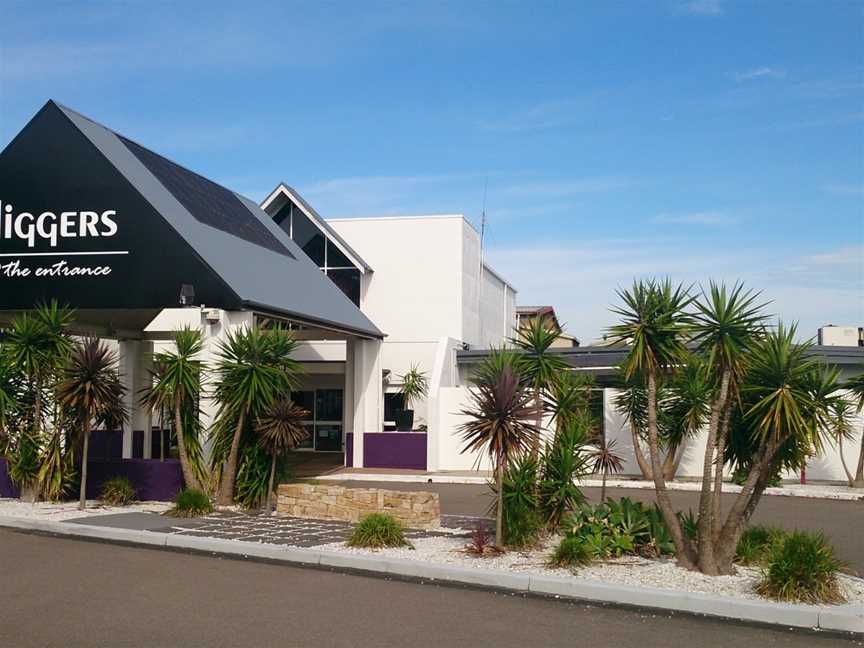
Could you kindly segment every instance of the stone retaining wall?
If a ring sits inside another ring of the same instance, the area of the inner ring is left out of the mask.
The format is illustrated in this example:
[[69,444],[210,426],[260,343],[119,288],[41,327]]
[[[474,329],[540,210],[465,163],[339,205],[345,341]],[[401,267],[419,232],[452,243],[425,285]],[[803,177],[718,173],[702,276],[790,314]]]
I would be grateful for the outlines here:
[[440,527],[440,506],[438,494],[429,492],[352,488],[332,485],[284,484],[277,488],[277,515],[318,519],[332,519],[356,522],[369,513],[377,512],[390,514],[407,527],[424,529]]

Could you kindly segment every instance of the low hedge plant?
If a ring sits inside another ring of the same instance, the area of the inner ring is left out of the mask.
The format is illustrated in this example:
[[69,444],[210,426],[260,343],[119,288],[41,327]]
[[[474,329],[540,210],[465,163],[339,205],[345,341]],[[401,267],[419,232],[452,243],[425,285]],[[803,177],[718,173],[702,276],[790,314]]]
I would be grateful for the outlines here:
[[209,514],[213,511],[213,505],[209,497],[204,493],[199,490],[193,489],[183,489],[177,495],[175,499],[174,506],[165,514],[175,517],[182,517],[186,518],[199,517]]
[[104,482],[101,489],[100,498],[104,504],[112,506],[125,506],[133,502],[136,498],[136,491],[133,485],[129,479],[124,477],[115,477]]
[[363,518],[354,529],[346,544],[351,547],[379,549],[380,548],[403,547],[414,548],[405,537],[403,528],[399,521],[391,515],[382,513],[370,513]]
[[795,531],[784,538],[769,545],[765,556],[761,582],[757,586],[756,590],[762,596],[781,601],[812,603],[842,603],[845,599],[837,578],[838,573],[843,567],[843,563],[835,557],[834,549],[822,533]]

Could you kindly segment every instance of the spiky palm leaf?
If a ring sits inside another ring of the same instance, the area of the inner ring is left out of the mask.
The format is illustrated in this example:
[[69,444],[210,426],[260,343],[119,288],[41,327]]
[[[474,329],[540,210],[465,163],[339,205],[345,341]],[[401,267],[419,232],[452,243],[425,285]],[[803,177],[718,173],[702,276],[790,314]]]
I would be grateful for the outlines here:
[[630,290],[617,290],[618,295],[625,305],[611,310],[622,318],[620,323],[609,328],[611,344],[623,343],[629,345],[629,352],[622,366],[624,377],[629,379],[638,374],[648,372],[659,373],[676,369],[687,356],[685,340],[693,320],[686,310],[693,300],[689,290],[680,285],[673,287],[670,279],[660,282],[655,280],[635,281]]
[[302,443],[310,435],[303,423],[309,415],[308,411],[287,398],[280,398],[267,408],[259,418],[256,426],[261,445],[272,455],[280,455],[293,449]]
[[128,417],[123,404],[126,388],[117,371],[118,358],[116,354],[108,348],[106,344],[95,338],[89,338],[75,345],[70,355],[68,363],[63,370],[61,380],[55,387],[56,397],[59,404],[74,415],[79,426],[83,442],[80,499],[79,505],[83,509],[86,503],[86,486],[88,455],[88,445],[91,426],[94,420],[107,420],[122,423]]
[[511,460],[521,455],[534,446],[541,432],[537,425],[528,421],[534,410],[532,406],[533,395],[510,366],[503,366],[494,383],[481,383],[470,389],[470,405],[460,412],[469,419],[460,426],[458,432],[463,442],[462,453],[473,452],[489,455],[497,476],[497,493],[496,540],[500,545],[503,540],[502,530],[503,516],[502,480],[504,471]]

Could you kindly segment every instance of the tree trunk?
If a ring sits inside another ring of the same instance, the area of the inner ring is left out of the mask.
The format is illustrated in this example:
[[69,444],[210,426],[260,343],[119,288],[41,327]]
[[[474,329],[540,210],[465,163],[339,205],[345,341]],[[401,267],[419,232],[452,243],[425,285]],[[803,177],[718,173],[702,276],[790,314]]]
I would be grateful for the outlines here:
[[685,536],[679,519],[675,511],[668,494],[660,463],[657,421],[657,404],[656,399],[657,393],[656,378],[653,371],[649,370],[647,374],[648,390],[648,399],[647,408],[649,451],[657,501],[659,507],[669,528],[672,539],[676,547],[676,556],[680,566],[694,571],[695,567],[692,547]]
[[649,481],[653,480],[653,473],[641,447],[639,436],[635,427],[631,424],[631,431],[632,441],[634,449],[634,453],[636,460],[644,479]]
[[772,470],[770,461],[761,471],[745,507],[734,527],[724,541],[719,541],[716,545],[716,555],[719,568],[722,574],[734,574],[734,560],[738,542],[763,494],[770,481]]
[[87,480],[88,458],[90,423],[89,418],[82,423],[83,445],[83,451],[81,463],[81,474],[79,498],[79,510],[86,510],[86,488]]
[[274,453],[271,458],[271,463],[269,479],[269,484],[266,497],[264,512],[266,516],[270,516],[272,512],[271,505],[271,497],[274,487],[275,473],[277,457]]
[[685,452],[687,447],[687,442],[688,440],[685,436],[681,441],[675,452],[675,456],[673,466],[673,476],[677,474]]
[[861,444],[855,479],[853,481],[852,486],[856,488],[864,488],[864,431],[862,431]]
[[498,462],[496,479],[497,481],[497,493],[498,497],[496,505],[496,532],[495,541],[498,548],[503,548],[503,501],[504,497],[503,488],[503,477],[504,467],[503,462],[499,456]]
[[714,482],[715,455],[718,449],[717,445],[721,414],[726,403],[731,373],[727,367],[722,372],[720,390],[713,403],[709,423],[709,427],[703,463],[702,486],[699,500],[697,548],[699,570],[708,575],[718,575],[718,569],[714,553],[714,544],[712,534],[713,525],[712,518],[713,507],[712,486]]
[[245,421],[245,412],[241,410],[238,419],[228,457],[223,472],[218,502],[222,506],[229,506],[233,504],[233,495],[238,459],[240,442]]
[[[543,408],[541,391],[539,387],[535,387],[534,391],[535,413],[535,424],[538,431],[542,431]],[[538,432],[533,441],[532,448],[532,458],[536,459],[539,456],[542,432]]]
[[662,468],[664,480],[669,481],[673,481],[677,470],[677,465],[676,458],[678,454],[678,446],[674,447],[669,447],[663,461]]
[[38,439],[41,433],[41,405],[42,401],[41,396],[41,382],[38,378],[35,380],[34,409],[34,436]]
[[718,568],[723,567],[725,575],[732,572],[732,561],[738,541],[746,523],[753,511],[770,479],[773,458],[781,444],[779,441],[769,441],[760,458],[753,464],[744,485],[729,512],[720,534],[716,547],[716,553],[719,558],[718,563]]
[[842,466],[847,478],[847,485],[851,487],[854,483],[854,478],[849,470],[844,457],[842,441],[843,441],[843,435],[838,433],[838,452],[841,462]]
[[711,531],[712,542],[715,546],[719,539],[722,528],[722,500],[723,470],[725,463],[725,447],[731,420],[732,397],[729,396],[723,410],[717,442],[717,453],[715,459],[715,467],[714,484],[712,496]]
[[165,447],[166,443],[167,433],[163,423],[160,427],[160,461],[165,462]]
[[600,502],[601,504],[605,502],[606,496],[605,497],[606,490],[607,471],[604,468],[602,475],[601,495]]
[[179,459],[181,464],[181,469],[185,483],[187,488],[202,490],[200,484],[192,471],[186,450],[184,433],[182,421],[181,403],[175,403],[174,416],[175,433],[177,438]]

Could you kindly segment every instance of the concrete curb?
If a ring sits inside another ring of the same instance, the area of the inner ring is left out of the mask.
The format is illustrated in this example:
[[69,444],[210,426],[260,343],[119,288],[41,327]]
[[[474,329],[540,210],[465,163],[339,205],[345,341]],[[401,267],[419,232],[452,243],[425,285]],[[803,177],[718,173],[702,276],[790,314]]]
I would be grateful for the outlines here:
[[864,635],[864,605],[827,606],[793,605],[764,601],[742,600],[720,596],[654,588],[628,586],[571,578],[449,566],[427,562],[294,547],[105,527],[0,516],[0,527],[77,538],[85,538],[123,544],[257,559],[302,566],[318,567],[413,579],[431,580],[514,592],[567,598],[583,601],[689,613],[788,627],[816,629]]

